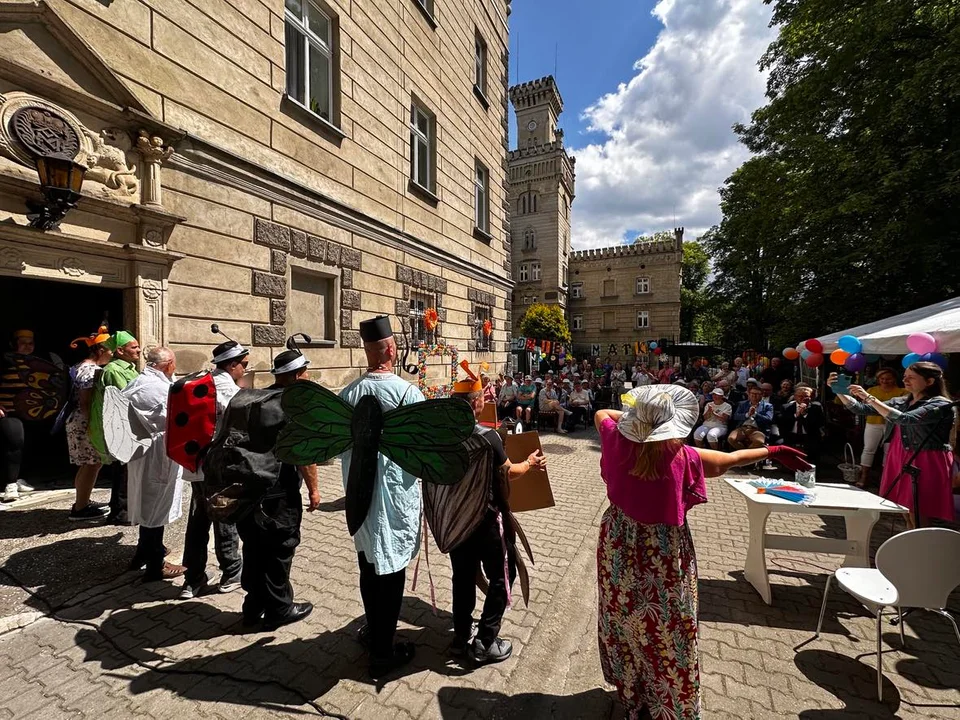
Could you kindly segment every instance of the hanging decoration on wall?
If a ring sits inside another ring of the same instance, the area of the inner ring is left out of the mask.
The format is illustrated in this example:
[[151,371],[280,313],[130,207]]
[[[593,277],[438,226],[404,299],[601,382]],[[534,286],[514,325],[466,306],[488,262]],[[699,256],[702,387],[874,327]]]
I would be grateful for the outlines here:
[[493,330],[493,324],[489,319],[484,321],[482,328],[483,334],[488,337],[492,334]]
[[[418,358],[417,363],[418,387],[427,399],[435,399],[450,397],[457,376],[458,360],[459,355],[457,347],[441,343],[428,345],[421,342],[417,350]],[[450,380],[448,384],[428,386],[426,381],[427,371],[427,360],[432,357],[450,357]]]
[[408,364],[407,361],[410,353],[414,351],[412,347],[409,318],[398,315],[399,324],[401,329],[400,336],[401,341],[398,345],[398,350],[399,366],[402,371],[412,375],[419,375],[419,369],[417,364]]
[[591,347],[591,355],[594,357],[599,357],[601,352],[601,346],[598,344],[592,344]]
[[423,325],[428,332],[431,332],[435,330],[439,324],[439,315],[436,309],[431,307],[424,311],[423,320]]

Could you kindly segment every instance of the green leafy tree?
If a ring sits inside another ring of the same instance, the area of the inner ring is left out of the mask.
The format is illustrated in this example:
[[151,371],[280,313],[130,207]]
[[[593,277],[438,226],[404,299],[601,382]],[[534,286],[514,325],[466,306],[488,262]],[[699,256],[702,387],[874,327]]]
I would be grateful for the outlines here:
[[557,305],[550,305],[539,303],[530,306],[527,310],[519,325],[520,331],[526,337],[569,343],[571,339],[570,331],[563,310]]
[[702,244],[698,241],[683,242],[680,295],[681,299],[680,320],[680,341],[703,341],[698,330],[702,329],[699,321],[709,305],[709,297],[706,286],[710,268],[709,258]]
[[721,191],[722,222],[705,241],[716,273],[711,286],[728,336],[737,343],[778,347],[810,335],[853,325],[950,297],[960,293],[960,213],[956,212],[960,189],[960,8],[955,0],[764,0],[774,8],[773,21],[780,33],[759,63],[769,74],[766,105],[755,111],[749,124],[734,128],[754,155],[727,180]]

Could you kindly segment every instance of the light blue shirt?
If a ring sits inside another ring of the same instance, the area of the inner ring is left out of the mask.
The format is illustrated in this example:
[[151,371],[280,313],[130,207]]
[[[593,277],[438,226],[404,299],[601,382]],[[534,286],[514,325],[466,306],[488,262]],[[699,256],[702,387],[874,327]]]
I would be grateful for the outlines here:
[[[373,564],[378,575],[390,574],[405,568],[419,551],[421,516],[421,491],[418,479],[404,470],[384,455],[380,453],[378,474],[370,507],[365,521],[354,537],[356,549],[364,554],[367,561]],[[368,373],[341,390],[340,397],[355,407],[361,396],[372,395],[378,398],[385,413],[401,404],[408,405],[426,400],[419,389],[392,373]],[[351,450],[342,455],[342,474],[345,491],[350,471]]]

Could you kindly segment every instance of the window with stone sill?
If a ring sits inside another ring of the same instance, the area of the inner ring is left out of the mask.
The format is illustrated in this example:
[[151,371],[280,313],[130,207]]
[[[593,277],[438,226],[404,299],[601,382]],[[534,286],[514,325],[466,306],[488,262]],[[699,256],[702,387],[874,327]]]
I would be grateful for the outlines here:
[[535,281],[539,281],[541,278],[541,262],[532,262],[531,265],[531,280]]
[[410,300],[410,313],[409,318],[411,330],[411,344],[414,349],[422,342],[427,345],[433,345],[436,341],[436,330],[427,330],[423,320],[427,309],[437,309],[437,296],[433,293],[418,291],[411,291]]
[[583,329],[583,315],[573,315],[572,318],[572,330],[579,331]]
[[337,18],[324,5],[313,0],[285,0],[286,93],[289,98],[330,124],[337,126],[336,110],[337,100],[336,92],[338,81],[335,73],[337,36],[338,31]]
[[616,295],[616,279],[605,279],[602,284],[602,297],[611,297]]
[[532,191],[528,191],[520,195],[517,202],[517,209],[519,214],[525,214],[536,213],[538,204],[537,193]]
[[434,0],[413,0],[413,1],[425,15],[432,27],[436,28],[436,23],[434,13]]
[[489,233],[489,172],[485,166],[477,160],[475,163],[475,227],[483,233]]
[[487,46],[478,29],[475,34],[474,83],[475,90],[479,92],[481,96],[486,97],[487,87]]
[[636,277],[636,294],[648,294],[650,291],[650,281],[648,277]]
[[535,250],[537,246],[536,233],[535,229],[531,228],[524,229],[523,238],[523,250]]
[[491,345],[492,335],[485,335],[483,327],[485,322],[492,319],[492,310],[489,306],[477,305],[474,312],[475,323],[474,334],[477,352],[487,352],[491,350]]
[[529,281],[530,277],[530,268],[528,263],[521,263],[518,267],[518,282],[525,282]]
[[604,311],[602,314],[602,329],[609,330],[616,329],[616,315],[614,311]]
[[649,328],[649,312],[645,310],[641,311],[638,311],[637,314],[636,326],[638,329],[643,328]]
[[335,308],[334,294],[335,288],[335,277],[292,266],[290,277],[290,287],[286,312],[286,334],[303,333],[310,335],[314,343],[322,341],[333,341],[336,335],[334,318]]
[[436,181],[435,163],[436,159],[436,124],[435,115],[428,110],[421,102],[414,98],[411,105],[410,136],[411,157],[410,178],[415,184],[431,193],[435,193]]
[[571,287],[571,298],[576,299],[580,299],[584,297],[583,292],[583,282],[579,283],[574,283]]

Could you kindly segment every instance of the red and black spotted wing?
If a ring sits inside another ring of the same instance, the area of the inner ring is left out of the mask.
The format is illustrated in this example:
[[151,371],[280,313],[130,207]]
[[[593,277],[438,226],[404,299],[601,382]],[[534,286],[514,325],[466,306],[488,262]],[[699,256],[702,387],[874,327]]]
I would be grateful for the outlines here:
[[211,442],[216,426],[216,390],[212,374],[207,371],[186,376],[172,385],[169,392],[167,417],[166,450],[168,457],[193,473],[198,470],[201,453]]

